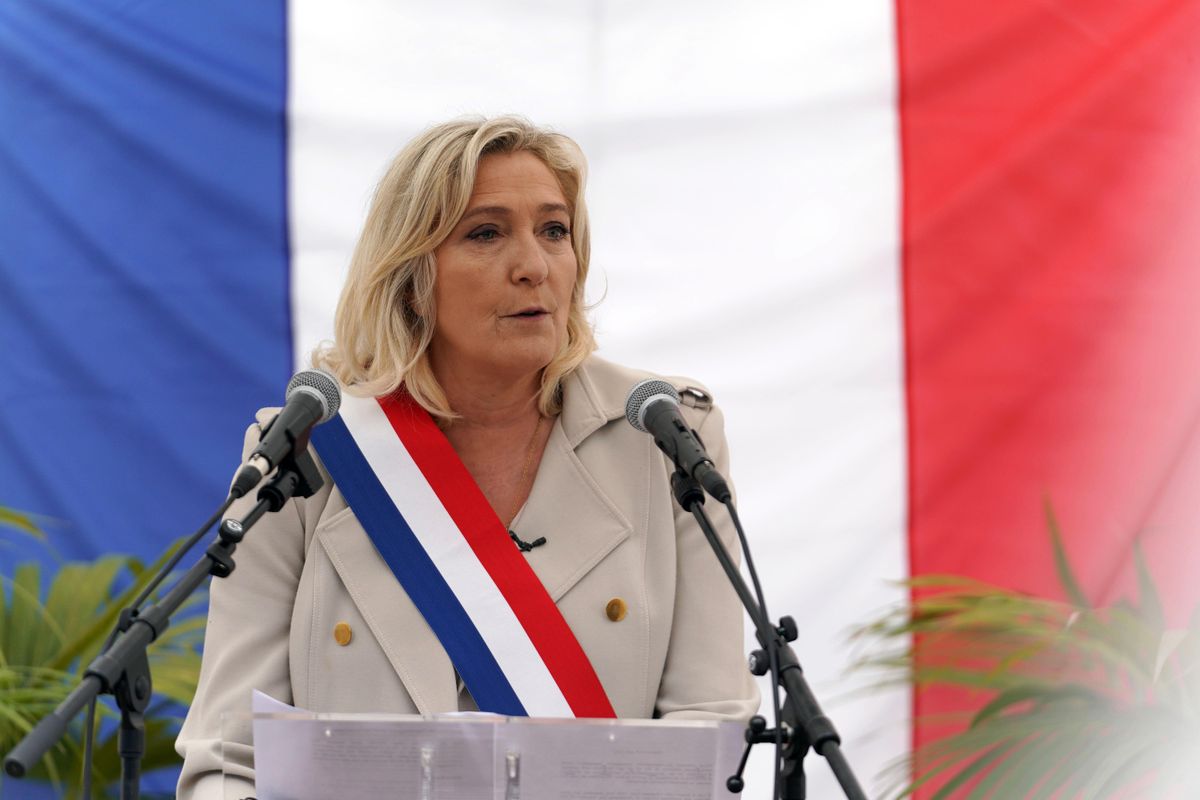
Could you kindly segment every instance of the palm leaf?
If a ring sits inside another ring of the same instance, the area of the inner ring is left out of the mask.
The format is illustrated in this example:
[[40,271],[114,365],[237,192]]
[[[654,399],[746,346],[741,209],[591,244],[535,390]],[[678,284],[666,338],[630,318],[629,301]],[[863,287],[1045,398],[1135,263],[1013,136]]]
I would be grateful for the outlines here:
[[[1129,796],[1155,781],[1155,796],[1174,796],[1180,787],[1197,788],[1191,767],[1200,751],[1200,608],[1193,616],[1189,631],[1164,631],[1161,601],[1139,550],[1133,554],[1139,582],[1139,601],[1098,608],[1091,606],[1071,568],[1053,510],[1047,502],[1045,509],[1051,542],[1066,602],[1029,596],[971,579],[951,575],[921,576],[909,582],[913,600],[890,609],[857,631],[860,640],[900,646],[874,647],[856,663],[857,668],[878,671],[877,686],[904,680],[919,686],[956,686],[979,701],[974,712],[962,711],[963,730],[925,745],[907,762],[913,770],[906,785],[894,787],[896,797],[927,791],[933,798],[1100,797]],[[950,713],[941,715],[939,724],[955,717]]]
[[1004,796],[1027,798],[1036,792],[1052,797],[1057,790],[1055,782],[1064,766],[1069,768],[1071,759],[1078,753],[1078,746],[1069,735],[1057,731],[1037,738],[1030,747],[1024,749],[1004,765],[1005,769],[996,784],[988,787],[988,791],[996,791],[1002,784]]
[[150,581],[159,568],[164,565],[177,548],[182,544],[182,540],[176,542],[150,567],[144,567],[139,559],[124,557],[123,565],[135,578],[120,593],[98,605],[96,611],[76,633],[71,639],[65,641],[53,660],[54,665],[61,668],[78,660],[90,661],[98,652],[109,633],[116,625],[122,610],[130,605]]
[[1025,800],[1044,800],[1061,795],[1061,789],[1067,780],[1080,769],[1080,765],[1087,752],[1087,743],[1063,737],[1054,749],[1055,758],[1044,771],[1044,778],[1035,789],[1031,791]]
[[1139,594],[1139,612],[1149,625],[1158,628],[1165,627],[1165,618],[1160,597],[1152,577],[1147,566],[1140,544],[1135,541],[1133,547],[1133,557],[1138,580]]
[[944,800],[952,796],[953,792],[977,776],[989,766],[993,766],[1000,757],[1011,756],[1013,750],[1023,743],[1013,741],[1003,742],[984,751],[961,769],[933,795],[933,800]]
[[[24,563],[17,567],[11,580],[9,602],[3,627],[0,631],[0,645],[5,653],[5,659],[8,663],[23,664],[37,664],[42,662],[46,653],[52,651],[55,640],[61,637],[61,632],[56,621],[47,614],[40,601],[41,570],[37,563]],[[0,583],[5,580],[0,575]]]
[[1066,553],[1060,527],[1049,498],[1044,498],[1043,503],[1044,511],[1051,540],[1056,568],[1060,582],[1067,595],[1074,604],[1080,608],[1090,608],[1091,604],[1073,572]]
[[102,609],[110,603],[110,589],[119,572],[125,567],[126,559],[114,556],[108,556],[91,563],[70,563],[62,565],[51,584],[45,604],[47,615],[55,621],[61,632],[60,646],[66,642],[74,640],[84,633],[93,622],[98,609]]
[[0,506],[0,528],[12,529],[29,535],[41,541],[45,541],[45,535],[34,521],[33,517],[29,515],[8,507]]
[[[36,722],[55,708],[78,683],[83,669],[99,652],[120,613],[139,594],[174,551],[174,547],[151,567],[130,557],[108,556],[89,563],[71,563],[60,566],[41,601],[41,570],[35,563],[18,566],[5,591],[0,591],[0,751],[7,752]],[[145,770],[179,762],[172,745],[181,720],[163,710],[165,702],[183,706],[191,702],[199,672],[199,648],[203,636],[204,616],[195,613],[204,598],[195,596],[184,607],[194,613],[185,613],[148,649],[156,697],[153,714],[147,718]],[[50,751],[29,776],[51,781],[65,797],[78,797],[83,719],[76,719],[61,743]],[[120,771],[114,733],[98,743],[94,761],[94,785],[101,787],[116,779]],[[105,703],[100,703],[100,716],[111,721],[116,713]]]

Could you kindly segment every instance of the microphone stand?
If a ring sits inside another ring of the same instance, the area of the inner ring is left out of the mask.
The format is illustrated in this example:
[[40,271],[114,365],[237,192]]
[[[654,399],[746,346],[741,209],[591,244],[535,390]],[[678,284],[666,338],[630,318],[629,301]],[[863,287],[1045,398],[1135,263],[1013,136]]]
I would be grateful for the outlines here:
[[[772,625],[748,587],[715,530],[703,507],[705,492],[694,478],[678,468],[672,476],[672,490],[681,507],[693,514],[755,626],[757,639],[763,650],[751,653],[750,670],[757,675],[765,675],[768,669],[775,668],[786,695],[784,706],[783,757],[783,800],[803,800],[806,791],[803,759],[810,747],[827,760],[848,800],[868,800],[840,749],[840,739],[830,719],[825,716],[807,683],[796,655],[789,643],[797,638],[797,628],[791,617],[783,617],[778,626]],[[727,786],[731,792],[740,792],[743,784],[741,777],[752,746],[757,743],[775,742],[778,731],[766,730],[766,721],[757,715],[751,720],[745,736],[747,745],[735,776],[729,779]]]
[[3,768],[10,777],[21,778],[64,736],[70,723],[81,710],[100,694],[113,694],[122,715],[117,741],[121,762],[121,800],[139,800],[141,760],[144,752],[144,714],[152,695],[152,682],[146,648],[167,629],[172,614],[211,576],[225,578],[236,568],[232,555],[248,529],[267,513],[277,511],[292,497],[310,497],[324,484],[312,456],[307,451],[307,436],[302,447],[282,460],[274,478],[258,492],[258,501],[241,521],[226,519],[220,525],[217,538],[204,554],[161,600],[143,610],[127,609],[122,612],[118,625],[120,633],[109,647],[91,662],[78,686],[28,733],[6,757]]

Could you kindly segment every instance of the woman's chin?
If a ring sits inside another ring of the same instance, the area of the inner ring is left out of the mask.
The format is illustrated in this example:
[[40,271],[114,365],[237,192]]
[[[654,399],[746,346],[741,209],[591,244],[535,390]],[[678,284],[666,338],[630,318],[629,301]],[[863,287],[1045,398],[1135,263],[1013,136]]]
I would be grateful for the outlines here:
[[511,348],[484,358],[472,359],[470,364],[462,364],[463,367],[472,371],[479,375],[491,375],[500,380],[516,384],[535,377],[553,360],[554,351],[546,347],[536,348]]
[[506,339],[495,352],[495,363],[507,370],[519,374],[540,371],[552,361],[557,351],[557,341],[548,337],[515,337]]

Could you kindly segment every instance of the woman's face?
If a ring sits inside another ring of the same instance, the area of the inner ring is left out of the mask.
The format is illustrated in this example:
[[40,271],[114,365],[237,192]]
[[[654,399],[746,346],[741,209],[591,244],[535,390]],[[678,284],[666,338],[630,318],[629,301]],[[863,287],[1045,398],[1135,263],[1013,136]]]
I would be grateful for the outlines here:
[[566,338],[567,321],[578,266],[571,240],[571,219],[565,198],[552,171],[536,156],[527,152],[487,155],[481,160],[467,211],[445,241],[434,252],[436,264],[435,293],[436,321],[431,349],[432,364],[438,372],[465,370],[513,381],[533,375],[551,361]]

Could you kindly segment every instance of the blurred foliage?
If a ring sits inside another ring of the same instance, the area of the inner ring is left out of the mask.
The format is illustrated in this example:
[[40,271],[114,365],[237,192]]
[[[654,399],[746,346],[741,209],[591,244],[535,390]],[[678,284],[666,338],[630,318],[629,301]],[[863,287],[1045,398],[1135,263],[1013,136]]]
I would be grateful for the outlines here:
[[[181,539],[157,562],[148,566],[129,556],[109,555],[89,563],[73,562],[61,565],[44,588],[41,564],[33,562],[19,564],[12,575],[0,575],[0,754],[7,753],[40,719],[49,713],[77,686],[87,665],[96,657],[124,607],[130,604],[182,543]],[[177,711],[190,703],[196,687],[205,619],[202,614],[187,614],[186,608],[196,609],[205,599],[199,594],[190,600],[148,651],[155,695],[146,713],[146,745],[143,772],[180,763],[172,745],[181,722]],[[85,714],[80,714],[65,737],[24,780],[52,781],[63,798],[80,798]],[[115,796],[121,769],[116,744],[119,712],[105,701],[98,704],[96,745],[93,757],[93,794]],[[38,536],[30,518],[8,511],[4,523]],[[19,792],[20,782],[7,778],[0,786]]]
[[921,723],[958,723],[958,731],[924,746],[896,768],[889,794],[905,797],[928,785],[933,798],[1023,798],[1200,797],[1200,607],[1193,613],[1187,630],[1167,630],[1159,596],[1136,544],[1133,553],[1139,581],[1139,599],[1099,609],[1091,606],[1070,566],[1052,509],[1046,511],[1060,581],[1068,602],[1033,597],[959,576],[921,576],[908,582],[916,599],[894,608],[858,631],[858,637],[884,645],[883,652],[863,658],[860,667],[883,670],[879,685],[910,683],[915,688],[952,686],[978,700],[975,711],[955,719],[917,720]]
[[0,529],[16,530],[30,535],[37,539],[45,541],[44,534],[31,516],[7,507],[0,506]]

